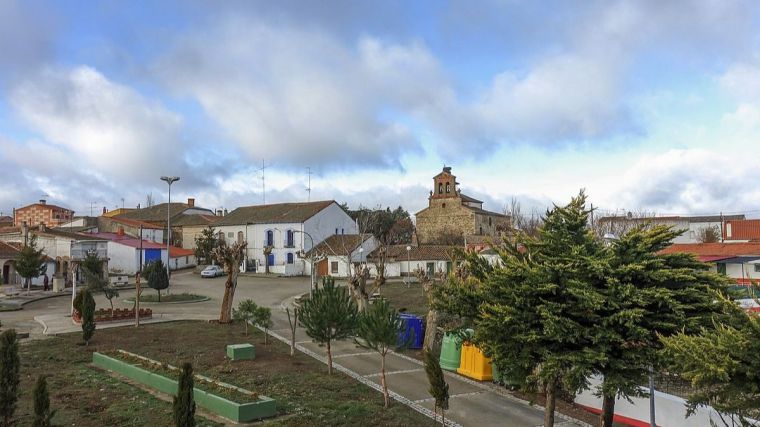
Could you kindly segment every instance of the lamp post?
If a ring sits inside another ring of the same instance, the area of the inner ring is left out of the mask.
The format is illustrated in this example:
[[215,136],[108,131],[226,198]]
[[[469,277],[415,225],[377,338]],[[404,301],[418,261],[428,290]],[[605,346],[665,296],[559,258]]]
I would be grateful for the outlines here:
[[[171,233],[170,223],[171,211],[170,207],[171,199],[171,185],[175,182],[180,180],[180,177],[176,176],[163,176],[159,179],[168,183],[168,192],[167,215],[167,261],[166,265],[167,275],[167,280],[171,279],[170,278],[170,255]],[[167,289],[168,292],[168,286]]]
[[411,246],[407,244],[406,248],[407,254],[407,287],[409,287],[411,282],[410,260],[410,254]]

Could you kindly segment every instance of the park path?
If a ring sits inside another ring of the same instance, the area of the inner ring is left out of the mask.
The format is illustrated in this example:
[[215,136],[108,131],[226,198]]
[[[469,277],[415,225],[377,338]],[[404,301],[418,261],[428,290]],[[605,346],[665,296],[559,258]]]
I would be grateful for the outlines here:
[[[448,426],[497,426],[534,427],[543,425],[543,408],[518,399],[492,383],[475,381],[455,373],[444,371],[449,388],[450,400],[446,418]],[[391,396],[396,400],[409,406],[415,410],[433,418],[434,402],[428,391],[429,384],[421,361],[399,353],[392,352],[386,356],[386,377]],[[332,344],[333,362],[335,369],[381,392],[380,377],[380,356],[375,352],[360,348],[353,341],[343,340]],[[282,302],[281,307],[272,307],[273,328],[268,331],[270,335],[289,345],[291,332],[285,308],[292,305],[294,297]],[[296,332],[296,349],[326,364],[326,349],[311,341],[301,327]],[[573,427],[588,426],[588,424],[557,413],[556,427]]]

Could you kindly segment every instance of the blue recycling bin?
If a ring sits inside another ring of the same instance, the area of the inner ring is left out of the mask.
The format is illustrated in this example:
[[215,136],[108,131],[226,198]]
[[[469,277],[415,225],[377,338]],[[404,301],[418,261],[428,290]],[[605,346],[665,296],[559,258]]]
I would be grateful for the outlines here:
[[424,338],[423,317],[410,314],[402,313],[400,317],[404,325],[403,330],[399,333],[398,340],[399,347],[408,341],[410,334],[413,334],[409,347],[412,349],[418,349],[422,348]]

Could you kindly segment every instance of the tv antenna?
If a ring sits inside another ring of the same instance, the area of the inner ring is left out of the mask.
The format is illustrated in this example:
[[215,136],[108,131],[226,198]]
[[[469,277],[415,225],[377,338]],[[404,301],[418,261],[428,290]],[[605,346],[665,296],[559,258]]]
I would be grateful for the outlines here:
[[308,195],[307,197],[307,201],[310,202],[311,186],[310,181],[311,183],[311,174],[312,176],[311,168],[307,166],[308,184],[307,188],[306,190]]

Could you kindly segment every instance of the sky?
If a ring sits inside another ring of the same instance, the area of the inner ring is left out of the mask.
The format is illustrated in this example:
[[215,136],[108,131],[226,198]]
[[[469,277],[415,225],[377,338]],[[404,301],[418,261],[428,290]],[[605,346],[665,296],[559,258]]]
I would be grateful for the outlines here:
[[526,212],[565,203],[583,188],[600,213],[651,212],[662,214],[760,213],[760,4],[729,0],[655,1],[334,1],[73,1],[0,0],[0,212],[5,214],[42,198],[83,214],[145,203],[149,193],[158,202],[166,202],[167,186],[158,177],[171,174],[182,178],[172,186],[172,200],[194,197],[197,205],[214,209],[264,203],[333,199],[353,206],[402,206],[413,213],[426,207],[433,176],[450,165],[464,193],[485,201],[485,208],[500,212],[514,197]]

